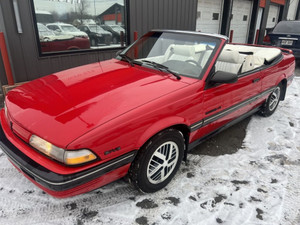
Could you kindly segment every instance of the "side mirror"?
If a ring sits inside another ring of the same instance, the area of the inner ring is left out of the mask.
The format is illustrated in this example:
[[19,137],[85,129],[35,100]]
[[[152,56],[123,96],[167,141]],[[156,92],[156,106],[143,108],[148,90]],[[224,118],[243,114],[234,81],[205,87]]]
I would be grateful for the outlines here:
[[210,81],[214,83],[235,83],[238,79],[238,78],[237,74],[221,71],[217,71],[217,73],[216,71]]
[[61,30],[60,29],[56,29],[55,32],[61,33]]

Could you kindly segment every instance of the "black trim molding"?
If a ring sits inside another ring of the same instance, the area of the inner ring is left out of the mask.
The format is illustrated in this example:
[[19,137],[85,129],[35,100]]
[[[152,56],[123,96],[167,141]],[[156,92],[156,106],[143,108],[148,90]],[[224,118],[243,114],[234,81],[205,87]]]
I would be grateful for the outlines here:
[[207,125],[239,109],[249,104],[266,95],[271,93],[275,88],[276,87],[273,87],[269,89],[246,100],[239,103],[222,111],[205,118],[191,125],[190,128],[191,132],[195,131],[201,128],[202,127]]
[[138,151],[132,151],[123,155],[84,171],[72,174],[64,175],[55,173],[42,166],[34,161],[23,153],[10,142],[6,137],[0,125],[0,145],[2,150],[8,157],[10,161],[24,173],[32,179],[46,188],[55,191],[62,191],[70,189],[83,184],[100,177],[107,173],[112,171],[125,165],[132,162],[136,155]]
[[259,110],[259,107],[257,107],[237,118],[233,120],[221,127],[199,139],[189,144],[188,149],[188,151],[190,151],[197,146],[206,140],[219,133],[233,125],[241,121],[250,116]]

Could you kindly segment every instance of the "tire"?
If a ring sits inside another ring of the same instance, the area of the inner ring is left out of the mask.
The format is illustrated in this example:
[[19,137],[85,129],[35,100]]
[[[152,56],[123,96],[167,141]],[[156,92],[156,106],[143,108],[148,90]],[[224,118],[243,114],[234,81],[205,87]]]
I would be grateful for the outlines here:
[[139,151],[139,152],[131,166],[128,173],[130,181],[136,188],[142,192],[146,193],[150,193],[155,192],[165,187],[169,183],[176,173],[179,168],[182,161],[185,147],[183,134],[177,130],[170,128],[159,133],[149,140]]
[[262,106],[261,111],[260,109],[259,114],[265,117],[271,116],[274,113],[278,106],[280,100],[280,96],[282,91],[282,85],[280,84],[275,88],[269,96],[265,103]]

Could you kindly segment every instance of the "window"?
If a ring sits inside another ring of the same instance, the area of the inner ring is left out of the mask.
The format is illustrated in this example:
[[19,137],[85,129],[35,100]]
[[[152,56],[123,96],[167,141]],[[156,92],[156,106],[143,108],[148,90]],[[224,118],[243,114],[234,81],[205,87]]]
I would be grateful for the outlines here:
[[219,13],[213,13],[212,18],[212,20],[219,20]]
[[197,11],[197,18],[200,19],[201,17],[201,11]]
[[245,15],[243,17],[243,21],[247,21],[247,17],[249,16]]
[[125,13],[125,0],[33,0],[34,9],[34,13],[37,25],[37,34],[39,38],[39,43],[41,54],[47,53],[71,51],[78,50],[103,49],[116,48],[125,46],[126,40]]

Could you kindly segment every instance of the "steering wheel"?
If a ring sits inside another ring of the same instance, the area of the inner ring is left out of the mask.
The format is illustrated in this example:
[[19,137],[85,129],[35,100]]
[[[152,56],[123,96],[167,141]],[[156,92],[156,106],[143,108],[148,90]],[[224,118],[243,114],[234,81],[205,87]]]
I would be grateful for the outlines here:
[[201,68],[201,66],[197,61],[190,59],[189,59],[184,62],[187,62],[193,64],[200,68]]

